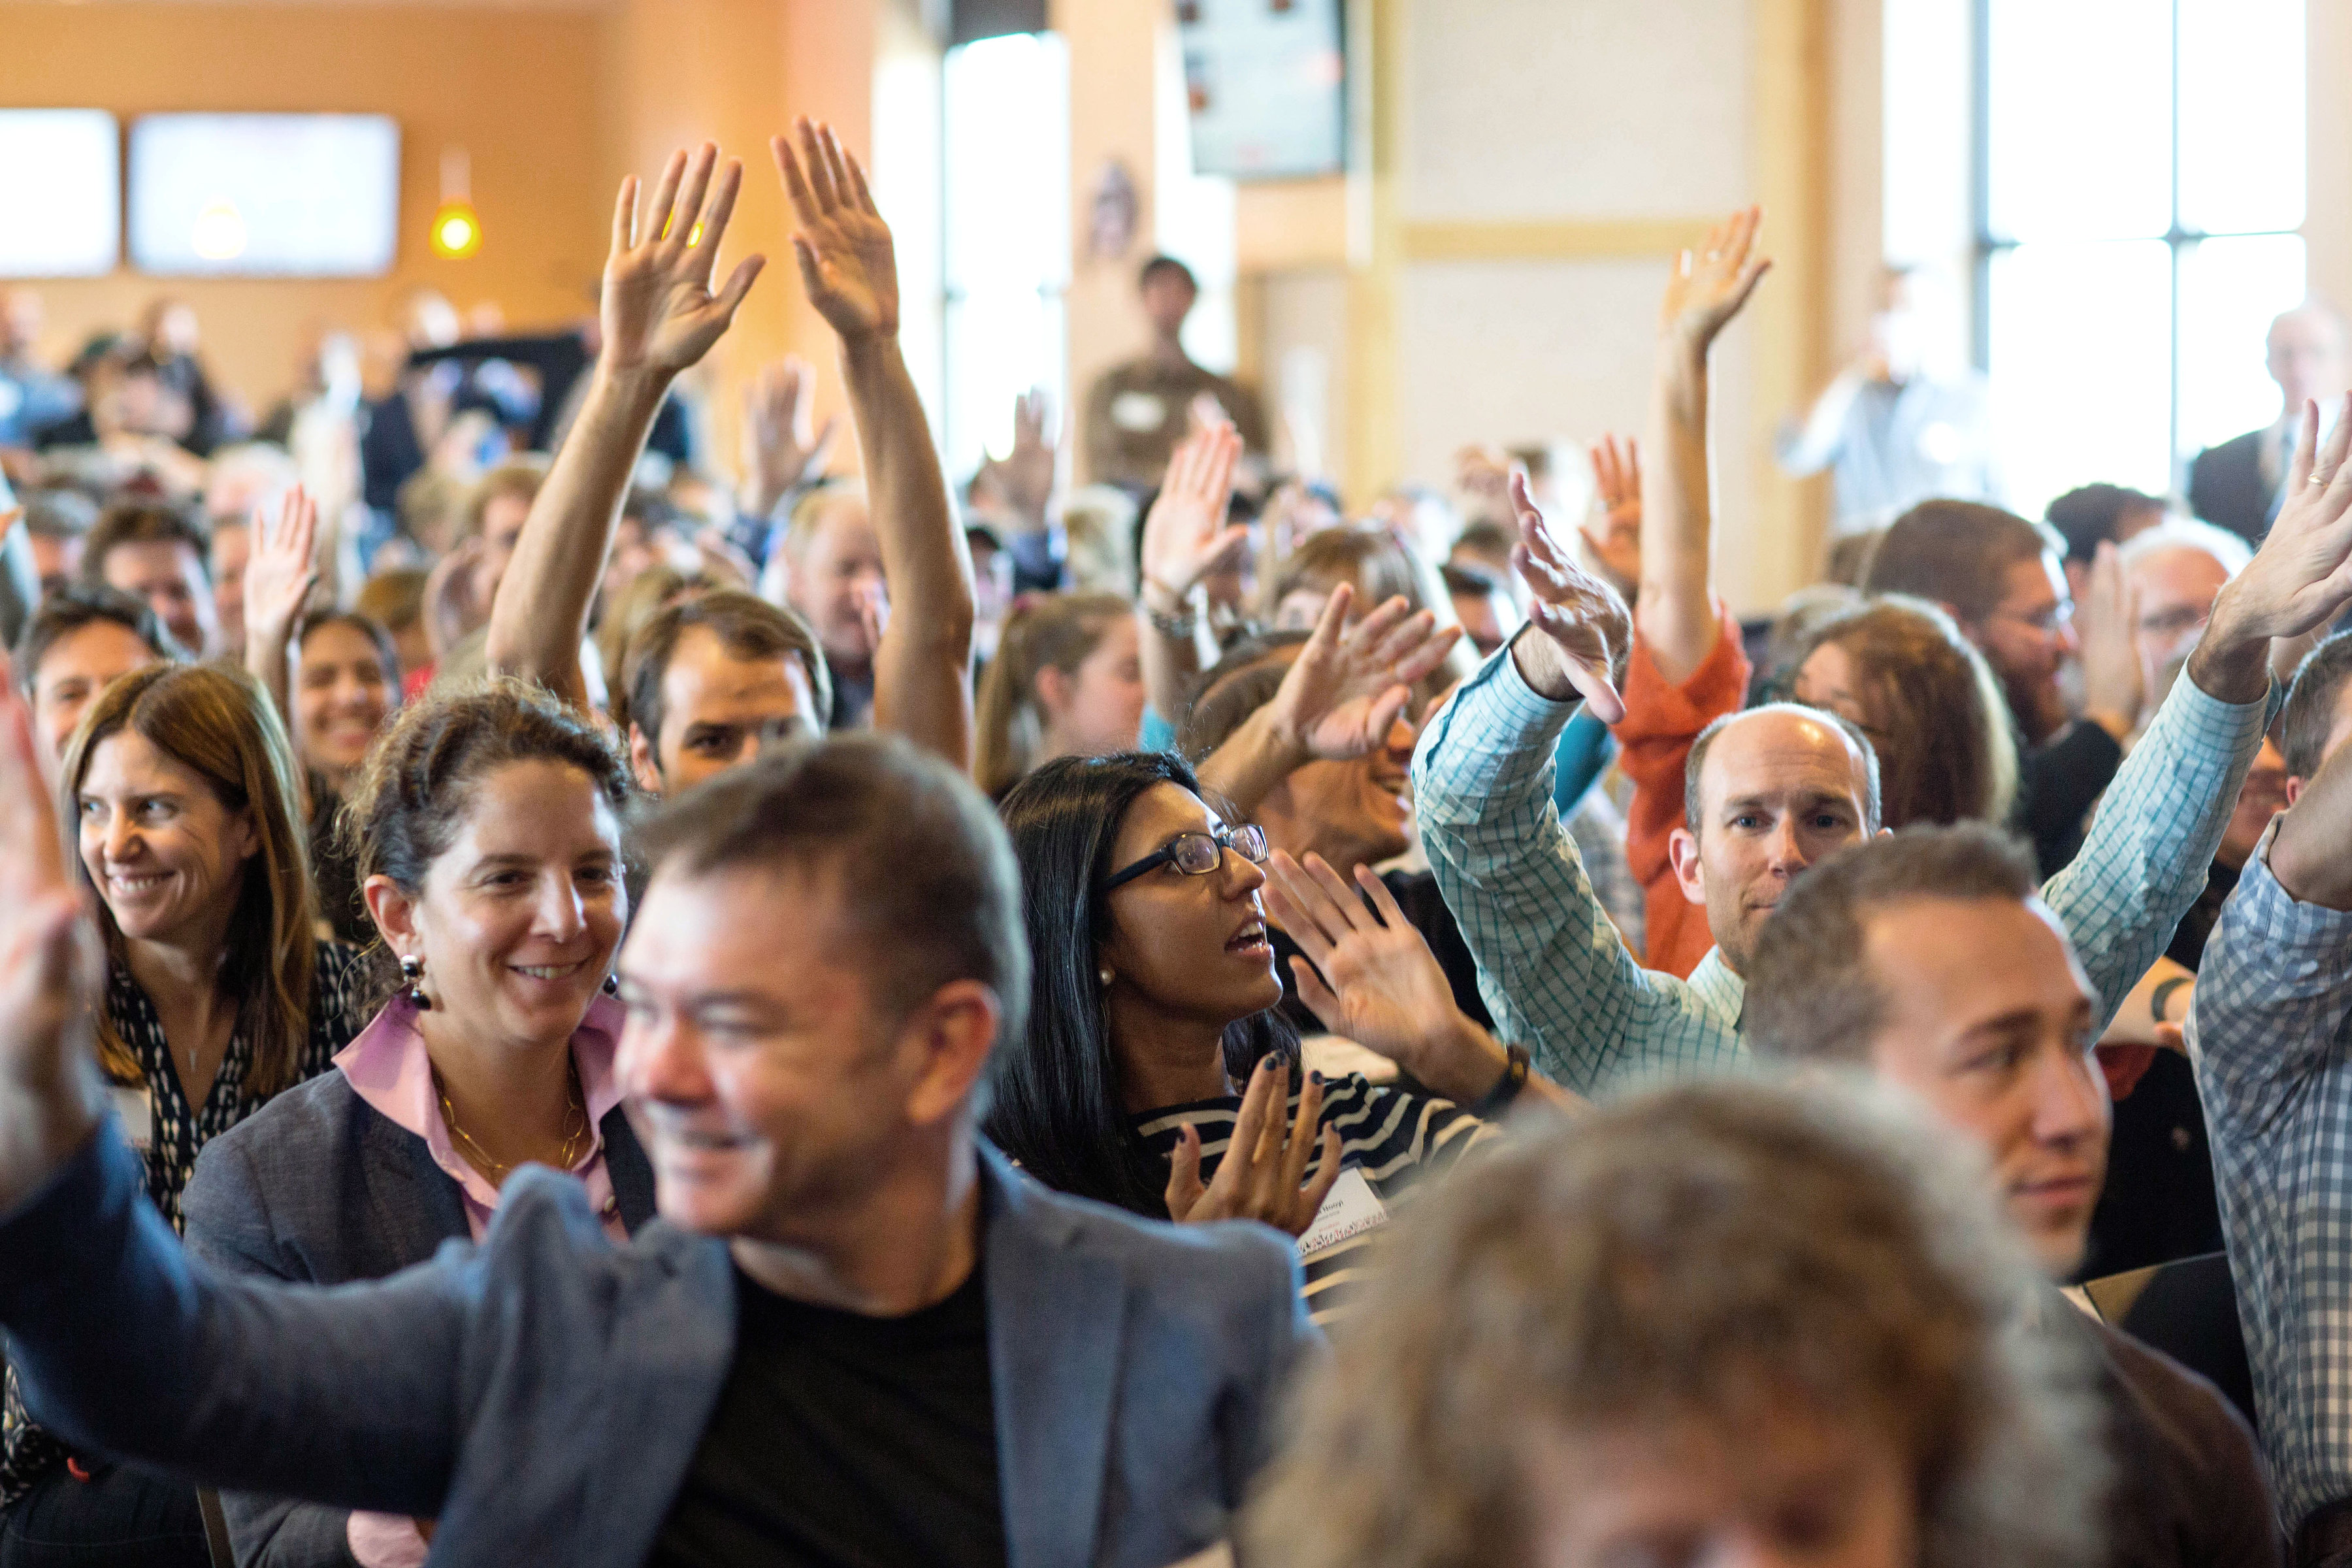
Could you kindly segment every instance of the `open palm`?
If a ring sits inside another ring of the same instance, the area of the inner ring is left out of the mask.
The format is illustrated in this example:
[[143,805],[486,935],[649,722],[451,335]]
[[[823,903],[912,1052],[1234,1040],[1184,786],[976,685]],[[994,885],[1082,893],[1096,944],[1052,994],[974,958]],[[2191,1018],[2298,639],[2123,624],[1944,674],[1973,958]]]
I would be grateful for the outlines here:
[[845,338],[895,333],[898,324],[898,290],[891,231],[876,206],[863,168],[841,145],[829,125],[814,124],[804,118],[797,121],[798,155],[786,137],[772,138],[771,145],[799,227],[792,239],[809,300],[836,332]]
[[1235,559],[1247,543],[1247,527],[1227,522],[1235,468],[1243,445],[1232,424],[1221,421],[1189,435],[1174,450],[1160,489],[1146,518],[1140,546],[1142,573],[1147,583],[1177,598],[1183,598],[1209,574]]
[[1423,936],[1407,920],[1384,884],[1366,868],[1355,868],[1362,897],[1318,856],[1310,853],[1303,864],[1277,850],[1267,864],[1269,909],[1314,967],[1293,962],[1300,996],[1326,1028],[1410,1068],[1455,1025],[1458,1010],[1450,985]]
[[1393,597],[1349,627],[1346,623],[1355,589],[1344,582],[1334,589],[1313,632],[1270,702],[1274,722],[1318,759],[1339,761],[1363,756],[1381,744],[1411,700],[1412,686],[1439,665],[1463,633],[1458,626],[1438,629],[1430,611],[1412,612],[1402,596]]
[[1697,251],[1683,250],[1673,269],[1661,305],[1661,330],[1704,350],[1741,309],[1771,261],[1751,255],[1762,215],[1759,207],[1750,206],[1713,226]]
[[708,142],[691,159],[682,151],[673,153],[656,186],[641,233],[637,221],[638,184],[634,177],[625,180],[615,205],[611,248],[604,274],[600,314],[605,361],[615,369],[648,368],[675,374],[698,363],[728,328],[764,259],[748,257],[715,294],[711,286],[718,254],[742,179],[740,163],[731,159],[718,172],[718,148]]
[[281,644],[307,605],[318,580],[314,549],[318,515],[316,503],[299,485],[286,493],[278,518],[272,522],[257,508],[253,521],[253,546],[244,574],[244,598],[249,635]]

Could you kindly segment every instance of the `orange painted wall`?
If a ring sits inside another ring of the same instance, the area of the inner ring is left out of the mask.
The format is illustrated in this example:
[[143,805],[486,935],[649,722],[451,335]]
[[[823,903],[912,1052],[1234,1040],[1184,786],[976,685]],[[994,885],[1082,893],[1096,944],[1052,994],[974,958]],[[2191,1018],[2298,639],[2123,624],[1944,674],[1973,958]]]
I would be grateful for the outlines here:
[[[609,216],[613,147],[601,132],[608,14],[598,10],[516,10],[367,5],[110,3],[87,5],[0,3],[0,103],[11,107],[98,107],[124,117],[161,110],[373,111],[394,115],[403,130],[401,243],[392,275],[365,280],[153,279],[122,269],[109,278],[38,283],[50,310],[49,348],[64,353],[92,329],[127,324],[148,298],[170,290],[195,305],[215,373],[260,411],[287,387],[304,333],[319,321],[374,330],[404,290],[424,283],[442,289],[461,308],[494,300],[518,327],[576,316],[602,262]],[[425,226],[437,201],[441,148],[453,142],[469,149],[473,197],[486,225],[483,250],[464,263],[435,258],[425,245]]]

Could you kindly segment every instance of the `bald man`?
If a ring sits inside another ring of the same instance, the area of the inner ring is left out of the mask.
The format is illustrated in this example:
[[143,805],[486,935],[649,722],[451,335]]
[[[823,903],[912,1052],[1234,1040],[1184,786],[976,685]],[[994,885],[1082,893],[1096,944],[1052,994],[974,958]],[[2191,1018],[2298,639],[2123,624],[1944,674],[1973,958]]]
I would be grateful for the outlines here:
[[2258,543],[2279,511],[2300,415],[2305,402],[2337,397],[2352,378],[2345,321],[2331,309],[2315,299],[2277,316],[2266,338],[2266,367],[2282,394],[2282,413],[2270,426],[2203,450],[2192,462],[2188,489],[2190,510],[2196,516]]
[[[1607,673],[1629,630],[1622,602],[1549,546],[1538,523],[1521,520],[1537,616],[1478,670],[1424,728],[1412,773],[1420,830],[1434,876],[1480,968],[1480,988],[1502,1037],[1526,1045],[1538,1067],[1563,1086],[1591,1096],[1638,1077],[1723,1071],[1740,1057],[1747,961],[1788,886],[1813,861],[1880,830],[1874,760],[1868,741],[1835,715],[1782,704],[1726,716],[1701,732],[1686,764],[1685,821],[1669,849],[1684,897],[1705,908],[1715,945],[1685,981],[1639,966],[1599,905],[1551,801],[1552,754],[1560,727],[1588,700],[1604,720],[1622,710]],[[2341,607],[2331,576],[2345,556],[2341,520],[2352,508],[2352,478],[2342,487],[2305,485],[2269,548],[2217,595],[2206,631],[2144,737],[2111,784],[2080,855],[2042,889],[2100,998],[2100,1029],[2158,955],[2199,893],[2279,698],[2266,668],[2272,637],[2298,635]],[[2319,468],[2352,471],[2344,440],[2330,439]]]

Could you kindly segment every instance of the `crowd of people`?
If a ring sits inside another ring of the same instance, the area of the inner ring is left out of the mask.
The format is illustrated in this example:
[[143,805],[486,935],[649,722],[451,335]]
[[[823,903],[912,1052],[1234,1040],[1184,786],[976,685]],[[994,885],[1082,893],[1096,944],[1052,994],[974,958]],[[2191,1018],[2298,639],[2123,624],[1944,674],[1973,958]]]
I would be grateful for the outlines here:
[[[772,142],[799,287],[836,339],[851,439],[811,418],[816,371],[791,361],[752,378],[738,472],[723,475],[680,388],[761,279],[759,254],[722,266],[744,169],[708,144],[620,187],[594,321],[532,337],[418,300],[391,381],[367,391],[352,339],[324,334],[297,394],[257,427],[208,374],[183,304],[48,373],[27,295],[0,310],[1,626],[14,649],[0,700],[0,1566],[143,1564],[1344,1564],[2338,1565],[2352,1562],[2352,395],[2282,377],[2293,436],[2257,527],[2107,484],[2071,492],[2037,522],[1954,489],[1842,522],[1822,581],[1759,621],[1733,616],[1715,578],[1709,353],[1767,279],[1758,209],[1733,214],[1669,270],[1640,435],[1595,447],[1591,509],[1570,508],[1550,453],[1465,449],[1448,487],[1354,498],[1274,468],[1255,399],[1182,356],[1191,275],[1160,258],[1139,278],[1156,347],[1087,400],[1092,490],[1068,490],[1051,412],[1023,398],[1014,447],[951,495],[903,356],[893,240],[856,157],[805,120]],[[1907,482],[1868,443],[1935,414],[1892,330],[1792,435],[1787,456],[1874,495]],[[2134,1291],[2224,1255],[2223,1290],[2178,1358],[2129,1331]]]

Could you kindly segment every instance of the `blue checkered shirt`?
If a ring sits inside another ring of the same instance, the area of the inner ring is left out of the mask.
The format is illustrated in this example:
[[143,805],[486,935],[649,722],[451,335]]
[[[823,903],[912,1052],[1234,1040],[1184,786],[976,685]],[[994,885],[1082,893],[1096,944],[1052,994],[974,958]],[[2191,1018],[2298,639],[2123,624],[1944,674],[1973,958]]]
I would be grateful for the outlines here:
[[[1538,1068],[1565,1086],[1591,1096],[1649,1079],[1726,1070],[1740,1060],[1744,981],[1712,950],[1686,981],[1641,968],[1601,909],[1552,801],[1553,742],[1578,705],[1547,700],[1526,685],[1507,647],[1490,658],[1423,730],[1412,768],[1421,834],[1434,877],[1478,964],[1480,989],[1503,1038],[1526,1045]],[[2240,706],[2210,699],[2185,677],[2178,681],[2105,795],[2080,855],[2042,889],[2099,994],[2115,1006],[2162,952],[2182,915],[2194,903],[2281,693],[2274,683],[2266,700]]]
[[2266,865],[2272,838],[2267,834],[2223,909],[2204,952],[2186,1035],[2210,1131],[2220,1204],[2261,1426],[2284,1521],[2290,1532],[2320,1506],[2352,1497],[2352,913],[2296,902]]

